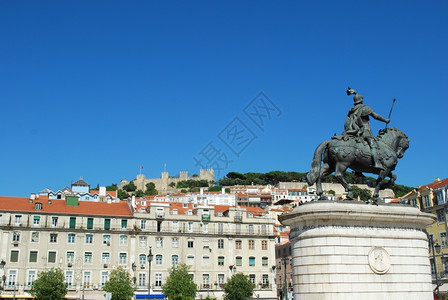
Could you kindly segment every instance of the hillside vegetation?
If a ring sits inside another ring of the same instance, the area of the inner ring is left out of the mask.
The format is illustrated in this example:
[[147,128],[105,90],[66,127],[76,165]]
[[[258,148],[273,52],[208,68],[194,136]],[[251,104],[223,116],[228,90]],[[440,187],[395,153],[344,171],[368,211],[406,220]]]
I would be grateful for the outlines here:
[[[272,171],[265,173],[258,173],[250,172],[246,173],[230,172],[224,177],[218,180],[217,184],[220,186],[247,185],[266,185],[270,184],[275,186],[280,182],[302,182],[306,183],[306,173],[277,171]],[[375,187],[376,178],[365,176],[360,176],[349,172],[345,172],[345,178],[349,184],[365,184],[370,187]],[[396,184],[391,187],[397,197],[403,196],[415,188]],[[323,178],[323,182],[330,183],[339,183],[333,175],[329,175]]]

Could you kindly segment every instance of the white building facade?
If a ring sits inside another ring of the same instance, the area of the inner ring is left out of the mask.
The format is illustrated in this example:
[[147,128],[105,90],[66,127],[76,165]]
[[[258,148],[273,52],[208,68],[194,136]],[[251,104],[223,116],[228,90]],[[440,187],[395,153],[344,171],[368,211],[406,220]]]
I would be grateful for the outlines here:
[[[134,280],[137,293],[147,293],[148,281],[150,276],[151,293],[160,294],[171,266],[184,262],[191,266],[190,271],[199,290],[197,298],[209,296],[219,299],[224,295],[222,285],[235,273],[241,272],[249,276],[254,284],[254,297],[269,299],[275,299],[276,292],[275,277],[275,245],[274,222],[269,213],[263,214],[250,212],[244,208],[178,203],[154,202],[145,201],[145,207],[136,207],[124,201],[118,203],[77,201],[76,197],[63,200],[50,199],[42,196],[32,199],[24,198],[0,197],[0,258],[4,263],[0,276],[6,275],[3,294],[25,295],[40,272],[52,268],[62,268],[69,290],[69,296],[91,299],[104,299],[103,287],[113,269],[120,266],[128,270]],[[149,273],[147,257],[150,248],[154,256]]]

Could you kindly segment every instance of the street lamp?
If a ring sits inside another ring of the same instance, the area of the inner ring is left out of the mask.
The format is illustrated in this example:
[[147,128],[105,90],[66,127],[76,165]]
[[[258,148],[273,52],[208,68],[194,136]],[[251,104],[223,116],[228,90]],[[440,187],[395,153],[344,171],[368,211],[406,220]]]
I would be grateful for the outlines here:
[[[80,268],[80,272],[79,269],[77,272],[79,275],[77,279],[79,280],[81,285],[80,288],[82,288],[82,300],[84,300],[85,292],[85,287],[86,283],[84,280],[83,267],[84,261],[82,257],[79,257],[76,259],[77,267]],[[76,277],[76,274],[75,275]]]
[[439,284],[437,270],[437,266],[436,261],[435,250],[439,254],[441,250],[441,245],[437,244],[438,245],[434,245],[433,235],[430,235],[430,243],[432,251],[433,257],[434,268],[436,284],[436,288],[437,298],[440,299],[439,288]]
[[136,278],[135,274],[137,267],[134,261],[132,264],[132,268],[131,266],[133,273],[133,282],[135,286],[136,283]]
[[150,284],[151,268],[151,263],[153,259],[153,256],[151,247],[150,246],[149,252],[147,257],[148,263],[149,264],[148,267],[148,300],[150,299]]
[[287,264],[289,263],[289,259],[287,258],[282,258],[281,261],[283,262],[284,268],[284,277],[283,294],[283,299],[286,300],[288,299],[287,293],[288,294],[287,276]]

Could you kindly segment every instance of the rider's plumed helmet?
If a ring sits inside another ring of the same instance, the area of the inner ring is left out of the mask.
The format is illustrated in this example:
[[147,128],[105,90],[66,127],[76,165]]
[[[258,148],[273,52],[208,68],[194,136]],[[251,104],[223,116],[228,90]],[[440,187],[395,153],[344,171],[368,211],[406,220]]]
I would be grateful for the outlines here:
[[353,98],[355,106],[357,104],[363,103],[363,96],[360,94],[356,94]]

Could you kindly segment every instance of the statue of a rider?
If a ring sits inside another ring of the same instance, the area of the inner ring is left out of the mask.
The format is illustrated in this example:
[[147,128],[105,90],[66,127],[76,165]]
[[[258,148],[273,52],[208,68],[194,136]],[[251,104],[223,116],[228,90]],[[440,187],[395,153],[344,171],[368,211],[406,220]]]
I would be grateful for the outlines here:
[[370,146],[370,150],[374,163],[374,167],[378,169],[384,169],[380,159],[377,152],[378,146],[376,139],[373,135],[370,126],[369,120],[369,116],[371,116],[375,119],[386,123],[386,124],[390,122],[390,120],[385,118],[373,111],[373,109],[363,103],[363,96],[359,94],[354,90],[349,87],[347,90],[347,95],[353,95],[354,105],[349,111],[344,125],[344,130],[343,135],[350,137],[354,137],[359,140],[359,139],[367,141],[368,145]]

